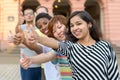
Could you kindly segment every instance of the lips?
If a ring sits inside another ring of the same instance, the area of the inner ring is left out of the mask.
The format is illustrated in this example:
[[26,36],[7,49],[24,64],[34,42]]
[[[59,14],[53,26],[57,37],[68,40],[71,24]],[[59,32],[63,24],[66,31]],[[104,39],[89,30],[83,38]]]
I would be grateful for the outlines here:
[[62,34],[59,35],[60,38],[64,38],[65,36]]
[[43,32],[45,33],[43,34],[48,34],[48,30],[47,30]]
[[72,33],[76,36],[77,36],[81,35],[82,31],[78,30],[79,31],[75,31]]

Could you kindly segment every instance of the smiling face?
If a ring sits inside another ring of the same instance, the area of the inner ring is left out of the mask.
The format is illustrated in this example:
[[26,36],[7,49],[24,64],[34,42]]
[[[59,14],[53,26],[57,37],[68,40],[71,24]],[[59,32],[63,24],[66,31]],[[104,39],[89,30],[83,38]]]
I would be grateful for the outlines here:
[[62,25],[59,21],[57,22],[53,25],[53,34],[55,38],[61,41],[64,41],[66,39],[65,35],[65,31],[66,27],[63,23]]
[[84,40],[85,38],[90,36],[89,32],[89,28],[92,27],[88,25],[91,25],[87,23],[77,15],[73,17],[70,19],[70,29],[72,33],[76,38],[80,40]]
[[48,35],[48,27],[49,19],[45,18],[40,18],[37,22],[37,26],[41,32],[47,35]]
[[34,17],[34,13],[32,9],[26,9],[24,12],[24,18],[26,22],[30,22],[33,21],[35,16]]

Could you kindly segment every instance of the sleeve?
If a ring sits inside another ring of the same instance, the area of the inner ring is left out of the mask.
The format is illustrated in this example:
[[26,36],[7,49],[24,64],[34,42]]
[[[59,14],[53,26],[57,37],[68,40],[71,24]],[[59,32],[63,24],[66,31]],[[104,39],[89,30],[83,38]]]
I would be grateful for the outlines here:
[[23,32],[24,30],[25,32],[25,27],[26,29],[25,24],[24,24],[20,26]]
[[35,29],[35,30],[39,36],[46,37],[48,37],[46,35],[39,31],[39,29]]
[[[57,52],[51,48],[45,46],[41,44],[40,45],[42,46],[44,54],[45,53],[50,52],[54,52],[56,55],[57,57]],[[57,64],[58,63],[58,59],[56,59],[50,62],[54,63],[52,64]]]
[[69,42],[59,42],[59,49],[57,51],[57,55],[63,54],[61,55],[69,56],[71,54],[69,54],[71,49],[70,45],[71,46]]
[[45,53],[51,52],[53,49],[45,46],[44,47],[43,49]]
[[109,48],[110,52],[109,57],[108,70],[108,76],[109,80],[119,80],[120,78],[119,74],[118,65],[116,57],[115,52],[111,46],[109,44]]
[[53,49],[48,47],[41,44],[43,51],[43,53],[47,53],[53,50]]

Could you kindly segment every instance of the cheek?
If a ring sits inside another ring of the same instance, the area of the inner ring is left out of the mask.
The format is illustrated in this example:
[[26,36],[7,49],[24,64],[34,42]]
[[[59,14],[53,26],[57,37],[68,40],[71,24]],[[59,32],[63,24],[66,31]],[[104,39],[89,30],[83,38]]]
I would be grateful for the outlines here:
[[44,33],[41,29],[39,30],[43,33]]
[[65,30],[65,28],[62,28],[61,31],[64,32]]
[[85,27],[87,28],[83,28],[83,29],[85,32],[89,32],[89,28]]
[[73,28],[71,28],[68,30],[72,33],[73,32]]
[[55,38],[56,37],[59,36],[55,33],[53,34]]
[[54,36],[56,39],[59,39],[58,34],[55,33]]
[[44,25],[45,28],[48,29],[48,25]]

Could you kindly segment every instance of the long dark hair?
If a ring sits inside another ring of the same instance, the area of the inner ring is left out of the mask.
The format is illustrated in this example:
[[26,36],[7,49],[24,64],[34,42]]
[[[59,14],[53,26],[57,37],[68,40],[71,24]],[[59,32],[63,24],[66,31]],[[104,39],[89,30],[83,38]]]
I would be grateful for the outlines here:
[[74,36],[73,35],[71,32],[71,28],[70,30],[71,26],[70,28],[70,22],[71,18],[72,18],[77,15],[78,16],[82,19],[87,23],[91,23],[92,25],[92,26],[89,30],[89,32],[91,36],[94,40],[99,41],[100,39],[100,34],[98,33],[98,29],[96,25],[95,21],[88,12],[84,11],[76,11],[72,13],[68,19],[67,26],[68,31],[66,32],[66,36],[67,40],[69,40],[73,42],[77,42],[79,40]]

